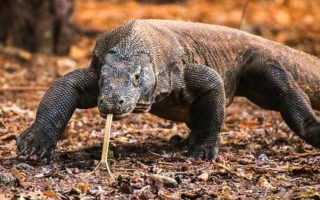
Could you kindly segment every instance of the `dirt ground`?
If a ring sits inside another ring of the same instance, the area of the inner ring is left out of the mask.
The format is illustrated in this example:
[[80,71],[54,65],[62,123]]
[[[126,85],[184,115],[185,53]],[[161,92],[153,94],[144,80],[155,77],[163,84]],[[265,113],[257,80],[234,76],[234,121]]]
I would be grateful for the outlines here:
[[[188,159],[185,155],[186,149],[173,149],[168,142],[171,137],[176,134],[186,137],[189,129],[183,124],[161,119],[149,114],[132,114],[127,118],[113,123],[112,127],[110,157],[109,161],[111,170],[116,181],[112,182],[104,167],[92,173],[100,160],[103,136],[104,121],[99,115],[97,109],[77,110],[69,123],[64,139],[59,142],[53,162],[49,164],[39,163],[15,158],[17,154],[15,139],[35,119],[36,109],[45,91],[55,79],[74,69],[88,65],[96,36],[77,35],[69,56],[60,57],[44,54],[34,54],[10,47],[0,47],[0,199],[216,199],[320,199],[320,152],[304,142],[289,129],[278,113],[262,110],[245,99],[237,98],[233,104],[227,108],[219,155],[216,162]],[[174,4],[152,3],[142,3],[130,1],[77,0],[74,17],[75,25],[84,29],[107,30],[129,19],[136,18],[166,18],[220,24],[238,28],[246,0],[232,1],[215,0],[211,1],[201,1],[190,0]],[[248,5],[242,29],[285,44],[320,57],[320,2],[310,0],[288,0],[256,1],[252,0]],[[154,174],[163,176],[161,180]]]

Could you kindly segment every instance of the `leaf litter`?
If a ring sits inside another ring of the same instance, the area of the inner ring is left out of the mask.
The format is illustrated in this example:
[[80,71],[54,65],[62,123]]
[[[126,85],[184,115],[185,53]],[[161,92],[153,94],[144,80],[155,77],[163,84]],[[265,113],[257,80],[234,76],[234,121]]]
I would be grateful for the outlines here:
[[[186,138],[189,130],[184,124],[164,120],[148,114],[132,115],[120,121],[113,122],[112,126],[109,165],[117,182],[112,182],[106,170],[99,170],[86,177],[99,163],[102,150],[104,120],[100,118],[97,109],[77,110],[69,123],[64,139],[58,143],[54,162],[48,165],[15,159],[17,152],[14,139],[34,120],[37,107],[45,91],[51,85],[52,81],[78,66],[88,66],[95,39],[82,35],[77,35],[69,56],[54,56],[40,53],[34,54],[13,48],[1,47],[0,62],[0,83],[1,87],[0,92],[0,199],[118,199],[216,199],[320,199],[320,153],[291,132],[278,113],[263,110],[244,99],[238,97],[227,110],[220,148],[220,152],[216,162],[189,159],[185,156],[186,149],[173,149],[169,144],[169,139],[176,134]],[[190,20],[238,27],[245,1],[195,1],[191,0],[180,3],[166,4],[141,3],[137,1],[100,1],[78,0],[76,4],[74,20],[78,26],[102,30],[107,30],[131,18],[164,18]],[[250,1],[244,21],[243,29],[262,36],[310,53],[320,57],[320,50],[320,5],[316,1],[280,0],[272,1]]]

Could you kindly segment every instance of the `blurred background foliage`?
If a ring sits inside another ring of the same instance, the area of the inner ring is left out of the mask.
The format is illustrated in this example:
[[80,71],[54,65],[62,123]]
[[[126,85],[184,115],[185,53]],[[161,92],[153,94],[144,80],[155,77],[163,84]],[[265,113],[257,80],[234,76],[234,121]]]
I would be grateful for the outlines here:
[[[240,23],[243,12],[245,14],[241,25],[241,29],[291,46],[315,55],[320,55],[320,1],[316,0],[134,0],[54,0],[50,1],[40,0],[31,0],[27,1],[15,0],[10,1],[0,0],[0,42],[24,48],[33,52],[44,52],[64,55],[72,51],[72,44],[78,44],[83,42],[83,38],[79,39],[79,35],[95,36],[102,32],[112,28],[130,19],[141,19],[152,18],[182,20],[224,25],[240,29]],[[248,5],[246,10],[244,10],[246,4]]]
[[54,0],[50,1],[40,0],[30,0],[26,1],[16,0],[0,0],[0,67],[0,71],[3,75],[0,79],[0,83],[3,87],[37,85],[47,87],[52,81],[68,72],[80,67],[85,67],[89,65],[93,48],[97,37],[102,33],[131,19],[146,19],[151,18],[181,20],[223,25],[243,30],[284,44],[320,57],[320,0],[314,0]]

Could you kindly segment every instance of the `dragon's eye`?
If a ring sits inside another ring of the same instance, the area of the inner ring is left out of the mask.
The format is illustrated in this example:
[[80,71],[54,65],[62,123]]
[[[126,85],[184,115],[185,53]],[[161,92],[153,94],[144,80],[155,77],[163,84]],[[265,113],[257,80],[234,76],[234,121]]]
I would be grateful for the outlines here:
[[136,74],[134,77],[133,84],[136,88],[139,84],[140,82],[140,74]]
[[112,49],[111,48],[108,52],[108,54],[116,54],[118,52],[116,50]]
[[135,76],[135,80],[138,81],[139,81],[140,77],[140,74],[136,74]]

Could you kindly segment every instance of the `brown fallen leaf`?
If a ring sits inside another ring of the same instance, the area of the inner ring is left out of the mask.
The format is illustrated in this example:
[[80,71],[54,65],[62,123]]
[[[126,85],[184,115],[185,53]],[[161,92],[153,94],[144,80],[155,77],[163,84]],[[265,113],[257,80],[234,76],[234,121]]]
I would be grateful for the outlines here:
[[15,133],[9,133],[11,134],[7,134],[1,137],[0,136],[0,140],[4,141],[5,142],[12,140],[15,140],[17,137]]
[[257,127],[259,124],[258,120],[254,119],[254,120],[243,122],[241,122],[238,126],[241,128],[250,128]]
[[17,180],[19,186],[24,187],[26,186],[25,182],[26,178],[26,174],[23,173],[18,170],[17,168],[13,167],[14,168],[10,168],[12,169],[10,170],[13,175]]
[[[7,129],[5,124],[3,120],[1,118],[0,121],[0,135],[5,134],[8,132],[8,129]],[[1,111],[0,109],[0,113],[1,115]]]
[[181,198],[184,199],[197,199],[202,197],[203,195],[202,196],[201,191],[196,191],[198,192],[186,192],[181,194]]
[[88,184],[86,183],[76,183],[74,186],[74,188],[80,191],[82,195],[83,194],[86,194],[89,190],[90,188]]
[[153,180],[162,182],[165,185],[169,187],[176,187],[178,184],[176,180],[172,178],[169,177],[156,174],[151,174],[153,175],[149,175],[149,178]]
[[51,191],[45,191],[44,190],[43,195],[49,198],[50,199],[55,200],[59,200],[60,198],[59,197],[54,191],[50,190]]
[[198,176],[198,179],[205,182],[207,181],[209,177],[209,173],[206,171],[203,172],[203,173]]
[[302,192],[297,194],[291,199],[320,199],[320,193],[318,192]]
[[272,190],[276,188],[277,187],[275,187],[269,183],[265,177],[261,176],[258,181],[257,184],[258,187]]

